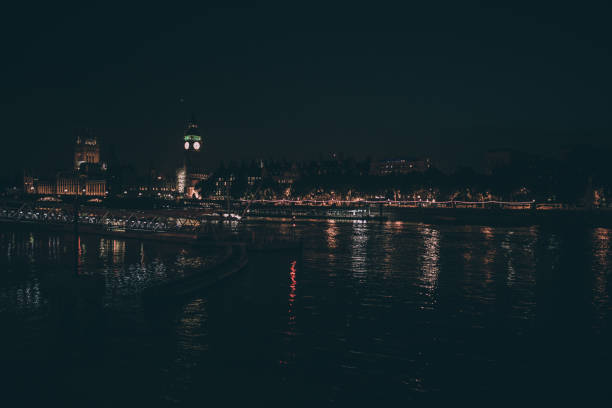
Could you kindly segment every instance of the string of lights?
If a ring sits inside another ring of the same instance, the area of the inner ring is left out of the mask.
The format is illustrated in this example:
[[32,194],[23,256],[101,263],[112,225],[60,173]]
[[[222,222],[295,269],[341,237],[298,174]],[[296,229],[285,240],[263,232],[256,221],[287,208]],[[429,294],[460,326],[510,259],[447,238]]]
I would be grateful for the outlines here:
[[382,204],[405,205],[433,204],[438,205],[458,204],[465,205],[485,205],[489,204],[504,205],[513,205],[522,206],[534,204],[534,201],[499,201],[495,200],[481,201],[455,201],[417,200],[338,200],[334,199],[326,200],[320,200],[306,199],[302,200],[280,199],[256,199],[252,200],[244,199],[240,199],[241,202],[248,202],[266,204],[337,204]]

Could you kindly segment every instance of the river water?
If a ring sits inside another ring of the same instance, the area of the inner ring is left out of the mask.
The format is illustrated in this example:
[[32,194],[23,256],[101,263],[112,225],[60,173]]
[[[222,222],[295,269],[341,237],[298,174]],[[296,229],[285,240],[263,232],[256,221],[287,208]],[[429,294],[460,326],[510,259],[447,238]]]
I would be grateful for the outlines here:
[[248,271],[183,303],[145,309],[139,297],[144,287],[176,277],[215,261],[218,254],[183,245],[81,236],[76,243],[71,235],[6,231],[0,233],[0,357],[4,374],[2,395],[22,405],[128,406],[261,405],[323,406],[488,404],[493,405],[569,402],[598,403],[609,398],[612,337],[611,331],[612,229],[433,225],[399,222],[321,222],[255,224],[240,227],[276,235],[299,235],[306,245],[302,253],[263,253],[251,255]]

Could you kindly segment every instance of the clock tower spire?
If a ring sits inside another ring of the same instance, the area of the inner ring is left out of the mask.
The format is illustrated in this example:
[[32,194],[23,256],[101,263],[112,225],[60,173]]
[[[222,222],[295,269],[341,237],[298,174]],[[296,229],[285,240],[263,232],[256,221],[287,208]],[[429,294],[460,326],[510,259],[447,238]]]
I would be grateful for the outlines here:
[[203,149],[203,138],[200,131],[198,123],[195,118],[195,114],[192,113],[191,117],[188,121],[181,141],[184,154],[183,166],[179,169],[178,176],[178,188],[179,192],[183,193],[190,198],[195,198],[199,197],[195,187],[199,181],[207,177],[203,170],[200,163],[201,157],[201,152]]
[[199,152],[202,146],[202,139],[199,128],[198,124],[195,118],[195,114],[192,113],[191,119],[188,120],[186,129],[184,131],[183,143],[184,150],[188,151],[194,151]]

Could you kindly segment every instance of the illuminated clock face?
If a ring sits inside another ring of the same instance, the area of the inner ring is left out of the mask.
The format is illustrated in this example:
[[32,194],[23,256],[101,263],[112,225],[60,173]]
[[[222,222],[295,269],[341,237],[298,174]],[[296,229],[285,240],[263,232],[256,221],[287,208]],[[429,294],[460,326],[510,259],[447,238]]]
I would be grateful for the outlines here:
[[184,146],[185,150],[188,150],[190,145],[189,142],[185,142]]
[[197,142],[194,142],[193,146],[195,150],[199,150],[200,146],[200,143],[196,141]]

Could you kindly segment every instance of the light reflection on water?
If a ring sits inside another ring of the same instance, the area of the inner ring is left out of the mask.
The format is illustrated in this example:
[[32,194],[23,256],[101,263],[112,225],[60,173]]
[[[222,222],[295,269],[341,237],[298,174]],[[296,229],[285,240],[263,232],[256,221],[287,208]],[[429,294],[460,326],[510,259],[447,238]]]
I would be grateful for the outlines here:
[[422,273],[420,276],[421,287],[424,289],[424,293],[427,298],[423,306],[428,307],[435,303],[435,293],[437,285],[439,272],[440,240],[440,233],[437,229],[419,225],[419,231],[423,240],[423,251],[420,257],[421,269]]
[[[74,242],[70,236],[12,232],[0,233],[0,240],[5,258],[0,260],[7,267],[0,279],[0,310],[9,310],[14,309],[21,312],[33,311],[47,304],[47,298],[51,291],[55,290],[56,282],[61,282],[74,274],[86,277],[104,276],[104,291],[103,302],[105,306],[120,307],[128,297],[138,296],[144,288],[158,282],[181,276],[187,271],[200,268],[212,262],[216,254],[207,255],[180,247],[157,245],[153,243],[135,242],[129,244],[125,240],[79,236],[76,245],[76,255],[72,249]],[[151,254],[163,254],[149,259],[146,257],[147,247],[152,248]],[[134,302],[130,301],[130,308],[135,307]]]
[[594,273],[593,296],[593,303],[598,312],[599,319],[605,318],[611,307],[610,302],[609,284],[610,268],[610,247],[611,233],[609,229],[597,228],[593,230],[594,247],[593,245],[594,265],[593,271]]
[[289,317],[289,325],[295,325],[295,312],[293,308],[296,297],[297,282],[296,275],[296,267],[297,261],[291,261],[290,265],[289,274],[290,283],[289,284],[289,307],[288,311]]
[[24,283],[17,286],[11,291],[3,292],[0,301],[0,306],[5,306],[7,304],[13,304],[18,312],[25,312],[36,309],[42,306],[42,298],[41,294],[40,283],[38,279],[35,278],[30,281]]
[[368,232],[367,222],[360,220],[353,220],[352,225],[353,231],[352,235],[351,254],[351,269],[353,277],[360,282],[364,281],[368,273],[366,260],[367,254]]
[[[338,228],[336,224],[336,220],[331,219],[329,220],[328,221],[328,226],[326,230],[326,236],[328,248],[331,250],[337,248],[337,242],[336,237],[338,234]],[[331,254],[334,251],[330,251]]]
[[[269,254],[253,258],[251,267],[244,277],[187,302],[166,318],[156,311],[152,317],[156,330],[153,334],[141,314],[138,294],[149,284],[179,276],[206,263],[210,257],[190,249],[123,240],[82,238],[78,259],[80,270],[104,276],[103,308],[114,311],[106,319],[125,319],[122,331],[113,334],[123,350],[117,355],[136,355],[144,343],[150,347],[142,359],[125,362],[113,356],[108,366],[126,364],[140,381],[155,383],[166,398],[180,405],[203,401],[217,390],[224,396],[238,384],[256,394],[276,383],[274,396],[289,401],[289,397],[342,402],[380,390],[379,398],[427,396],[478,386],[480,390],[490,390],[496,377],[511,382],[530,375],[530,353],[539,343],[536,337],[547,330],[553,317],[566,324],[565,316],[555,316],[566,302],[557,296],[559,286],[576,292],[574,321],[598,321],[582,334],[592,341],[610,326],[610,229],[590,229],[583,247],[568,245],[578,258],[590,261],[566,266],[568,242],[575,244],[574,231],[484,226],[431,225],[402,222],[352,222],[328,221],[314,224],[297,223],[295,232],[306,241],[303,254]],[[3,273],[0,283],[0,312],[32,313],[47,306],[46,278],[73,263],[70,238],[32,234],[0,233]],[[284,224],[265,226],[278,235],[294,234],[292,227]],[[581,307],[583,297],[591,307]]]
[[501,246],[504,251],[507,262],[507,273],[506,284],[510,286],[512,285],[515,279],[516,274],[515,269],[513,265],[513,259],[514,259],[512,251],[513,251],[511,244],[511,240],[513,231],[509,231],[505,236],[502,242]]

